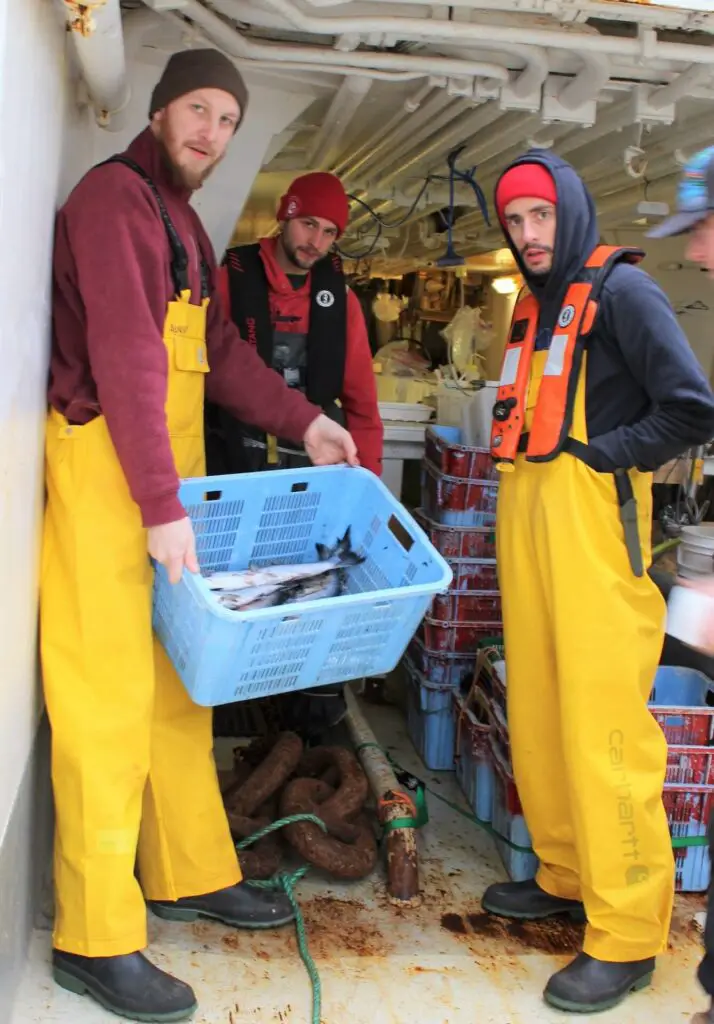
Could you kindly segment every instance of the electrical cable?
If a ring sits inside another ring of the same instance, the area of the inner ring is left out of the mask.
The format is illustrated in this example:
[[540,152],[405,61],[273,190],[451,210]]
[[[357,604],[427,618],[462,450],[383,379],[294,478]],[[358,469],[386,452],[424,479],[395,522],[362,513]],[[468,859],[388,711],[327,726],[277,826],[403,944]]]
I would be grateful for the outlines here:
[[475,177],[477,164],[462,172],[456,168],[456,160],[466,147],[465,143],[449,154],[447,161],[449,175],[430,174],[424,180],[412,204],[406,213],[396,220],[389,221],[382,217],[366,202],[356,195],[348,193],[348,199],[356,202],[368,212],[377,225],[377,231],[369,247],[361,254],[348,253],[337,246],[337,252],[344,258],[354,260],[365,259],[373,253],[381,237],[383,229],[396,229],[406,223],[413,214],[430,184],[437,181],[448,181],[450,196],[449,202],[448,235],[448,247],[446,251],[451,252],[452,238],[452,231],[454,224],[454,188],[456,180],[471,186],[482,214],[487,225],[491,226],[486,198],[482,189]]

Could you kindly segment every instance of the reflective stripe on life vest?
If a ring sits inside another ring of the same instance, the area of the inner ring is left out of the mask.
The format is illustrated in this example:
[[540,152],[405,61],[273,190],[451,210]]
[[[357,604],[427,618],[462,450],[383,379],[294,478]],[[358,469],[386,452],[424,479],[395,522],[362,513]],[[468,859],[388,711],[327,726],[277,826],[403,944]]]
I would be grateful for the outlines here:
[[[643,251],[632,248],[597,246],[575,281],[569,286],[553,331],[533,422],[524,447],[528,461],[550,461],[562,451],[570,430],[575,396],[585,343],[597,317],[599,295],[609,273],[619,261],[638,262],[644,257]],[[531,364],[541,307],[531,293],[527,293],[518,302],[514,311],[509,339],[505,350],[499,387],[493,413],[491,453],[499,469],[511,468],[522,445],[518,446],[523,433]]]

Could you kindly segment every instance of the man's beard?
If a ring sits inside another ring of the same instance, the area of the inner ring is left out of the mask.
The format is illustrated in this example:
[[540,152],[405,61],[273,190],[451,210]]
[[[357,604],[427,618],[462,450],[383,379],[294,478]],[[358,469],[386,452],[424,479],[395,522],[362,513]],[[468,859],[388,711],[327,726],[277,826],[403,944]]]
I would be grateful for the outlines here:
[[297,271],[308,272],[314,267],[317,262],[324,257],[320,254],[312,260],[307,262],[303,261],[298,252],[296,247],[292,246],[283,235],[281,240],[283,249],[289,261],[293,264]]
[[157,135],[157,139],[163,162],[171,178],[173,184],[177,187],[194,191],[201,187],[220,162],[221,157],[214,159],[206,168],[195,170],[177,165],[171,155],[165,136],[170,134],[170,130],[163,126]]

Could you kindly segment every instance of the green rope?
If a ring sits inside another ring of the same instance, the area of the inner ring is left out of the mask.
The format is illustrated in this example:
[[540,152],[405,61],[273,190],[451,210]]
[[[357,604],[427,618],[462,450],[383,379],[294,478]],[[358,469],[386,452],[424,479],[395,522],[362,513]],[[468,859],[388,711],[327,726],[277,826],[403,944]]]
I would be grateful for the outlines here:
[[652,552],[652,560],[655,560],[667,552],[674,549],[681,544],[681,538],[679,537],[668,539],[653,547]]
[[[532,847],[521,846],[512,842],[495,829],[491,824],[479,818],[470,811],[466,811],[434,790],[396,762],[389,752],[376,743],[365,743],[357,747],[357,753],[364,748],[375,748],[385,755],[393,768],[403,775],[410,775],[418,784],[417,792],[427,792],[463,817],[470,821],[497,841],[503,843],[516,852],[533,853]],[[415,818],[406,817],[382,824],[384,833],[402,828],[420,828],[426,823],[421,813]],[[699,836],[672,837],[672,848],[676,850],[709,845],[707,835]]]
[[[309,872],[309,865],[304,865],[291,873],[280,872],[268,880],[248,880],[249,885],[263,890],[284,892],[290,903],[294,915],[299,952],[310,979],[312,990],[312,1024],[321,1024],[321,1001],[322,997],[320,977],[316,966],[309,951],[304,920],[293,888]],[[252,845],[271,833],[291,824],[302,822],[310,822],[320,827],[323,832],[327,832],[327,827],[321,819],[311,814],[297,814],[279,819],[235,845],[239,851]]]

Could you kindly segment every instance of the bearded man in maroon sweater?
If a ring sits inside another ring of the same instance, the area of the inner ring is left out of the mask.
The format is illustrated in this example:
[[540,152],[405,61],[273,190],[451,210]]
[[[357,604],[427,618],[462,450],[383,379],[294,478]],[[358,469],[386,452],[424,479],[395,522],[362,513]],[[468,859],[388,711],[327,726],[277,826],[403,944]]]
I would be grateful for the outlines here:
[[191,988],[158,969],[141,952],[147,944],[146,904],[160,917],[181,922],[206,917],[241,929],[286,925],[293,917],[287,898],[244,885],[219,792],[212,750],[212,714],[192,703],[151,629],[152,557],[166,568],[172,582],[198,569],[192,526],[178,497],[179,478],[204,475],[203,395],[243,421],[303,445],[314,463],[358,462],[351,436],[273,372],[223,315],[216,297],[216,268],[211,244],[189,200],[221,158],[245,114],[248,92],[233,64],[216,50],[195,50],[172,56],[152,96],[147,127],[124,153],[88,172],[58,214],[54,260],[54,332],[51,358],[46,459],[47,502],[41,576],[41,649],[44,686],[53,737],[53,783],[57,820],[55,851],[56,918],[53,945],[53,977],[67,990],[91,996],[118,1015],[145,1021],[179,1021],[192,1015],[198,1003]]

